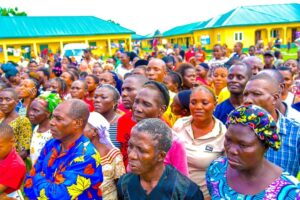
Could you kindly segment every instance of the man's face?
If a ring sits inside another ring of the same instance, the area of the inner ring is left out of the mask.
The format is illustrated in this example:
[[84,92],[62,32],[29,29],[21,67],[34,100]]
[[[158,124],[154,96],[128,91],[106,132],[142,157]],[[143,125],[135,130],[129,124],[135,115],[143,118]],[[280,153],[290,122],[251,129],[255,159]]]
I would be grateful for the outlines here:
[[234,94],[242,94],[246,84],[249,79],[248,75],[247,74],[247,70],[245,66],[239,65],[234,65],[229,69],[229,73],[227,79],[227,85],[230,92]]
[[128,157],[129,161],[128,164],[132,173],[139,175],[145,175],[155,169],[157,164],[161,163],[163,161],[162,156],[161,156],[159,151],[155,148],[157,142],[155,140],[154,141],[152,136],[146,133],[140,132],[136,132],[134,129],[131,134],[131,135],[128,146]]
[[29,70],[32,71],[37,71],[38,67],[37,63],[35,62],[31,62],[29,65]]
[[121,55],[121,63],[124,64],[128,64],[130,60],[128,56],[126,56],[128,55],[124,53],[122,54]]
[[70,91],[71,97],[77,99],[84,99],[86,94],[86,90],[83,82],[79,81],[74,81],[71,86]]
[[127,109],[131,109],[138,91],[142,88],[142,83],[141,85],[138,81],[138,79],[129,77],[128,78],[124,80],[122,87],[122,103],[123,103],[125,108]]
[[77,121],[70,117],[68,113],[69,113],[70,109],[72,109],[69,103],[62,103],[57,106],[53,113],[53,116],[50,122],[50,130],[53,137],[61,141],[65,141],[72,137],[74,133],[75,129],[79,128],[78,127],[76,122]]
[[283,77],[284,79],[284,87],[286,88],[284,88],[287,92],[292,85],[293,83],[293,76],[291,72],[287,70],[279,70],[279,71]]
[[258,61],[251,61],[250,66],[251,64],[252,75],[256,75],[257,74],[261,71],[262,71],[264,67],[262,62]]
[[278,92],[274,86],[269,82],[265,80],[261,80],[258,79],[254,80],[248,81],[244,90],[243,99],[243,104],[245,105],[249,105],[253,104],[261,107],[268,111],[268,112],[273,113],[275,109],[276,102],[278,98]]
[[156,60],[151,60],[148,65],[146,69],[146,75],[150,80],[159,81],[157,82],[162,82],[164,77],[166,74],[165,66],[163,66],[163,63]]
[[254,56],[255,54],[255,48],[254,47],[250,47],[248,52],[250,56]]
[[234,47],[234,52],[240,52],[241,50],[241,46],[239,44],[235,44]]

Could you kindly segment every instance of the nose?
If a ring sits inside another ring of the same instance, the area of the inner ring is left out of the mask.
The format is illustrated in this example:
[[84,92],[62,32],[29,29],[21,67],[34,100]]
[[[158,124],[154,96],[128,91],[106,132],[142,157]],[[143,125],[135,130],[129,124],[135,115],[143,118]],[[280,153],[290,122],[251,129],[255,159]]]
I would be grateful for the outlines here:
[[55,126],[54,120],[53,117],[50,121],[50,126],[53,126],[51,127]]
[[131,160],[136,160],[137,159],[137,155],[133,149],[128,148],[128,159]]
[[234,156],[238,155],[238,152],[237,147],[234,147],[236,146],[231,144],[228,148],[227,146],[227,154],[230,155],[234,155]]

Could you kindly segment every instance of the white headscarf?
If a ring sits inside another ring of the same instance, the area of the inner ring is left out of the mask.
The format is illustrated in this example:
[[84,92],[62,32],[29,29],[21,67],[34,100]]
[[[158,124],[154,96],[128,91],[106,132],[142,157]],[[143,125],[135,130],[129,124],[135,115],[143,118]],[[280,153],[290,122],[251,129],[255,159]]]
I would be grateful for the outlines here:
[[91,112],[89,117],[88,119],[88,123],[93,127],[97,129],[97,132],[99,136],[99,141],[102,145],[103,144],[110,146],[110,147],[114,147],[114,146],[111,141],[109,135],[109,131],[110,125],[108,121],[100,114],[96,112]]

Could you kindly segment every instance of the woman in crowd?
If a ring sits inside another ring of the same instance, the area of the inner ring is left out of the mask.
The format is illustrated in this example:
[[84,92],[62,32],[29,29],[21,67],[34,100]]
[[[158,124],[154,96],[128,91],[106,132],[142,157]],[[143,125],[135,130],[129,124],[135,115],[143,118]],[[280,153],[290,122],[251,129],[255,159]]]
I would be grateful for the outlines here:
[[223,55],[224,51],[221,45],[219,44],[215,44],[213,48],[213,57],[208,63],[208,64],[210,68],[211,69],[217,65],[224,65],[228,60],[228,59],[224,54]]
[[50,131],[50,120],[53,112],[56,107],[61,101],[61,100],[58,94],[54,93],[52,93],[48,91],[49,92],[45,92],[34,100],[31,104],[28,113],[29,121],[30,119],[31,124],[36,125],[33,131],[30,148],[30,157],[33,164],[34,164],[38,157],[39,157],[40,153],[46,142],[52,138],[52,135]]
[[26,116],[27,114],[27,110],[29,107],[31,103],[38,94],[39,84],[39,83],[36,79],[32,78],[28,78],[21,82],[21,83],[17,89],[18,93],[18,98],[19,96],[20,101],[17,107],[18,114],[21,116]]
[[196,71],[194,66],[190,64],[186,63],[182,63],[177,70],[177,72],[181,75],[183,82],[182,90],[185,90],[193,88],[196,82]]
[[191,90],[184,90],[175,95],[172,103],[171,106],[172,113],[173,113],[178,116],[182,117],[189,116],[190,114],[189,104],[190,100]]
[[49,87],[45,90],[48,91],[53,92],[59,94],[60,98],[63,100],[63,96],[64,97],[66,93],[67,87],[65,80],[64,80],[60,78],[53,78],[55,79],[50,79],[47,84],[48,86]]
[[9,62],[7,64],[3,64],[1,67],[1,69],[5,74],[5,78],[7,78],[7,79],[13,87],[17,87],[20,83],[20,75],[18,70],[16,66]]
[[207,64],[203,62],[204,63],[197,64],[195,68],[196,68],[196,83],[198,84],[205,85],[209,86],[210,85],[210,81],[208,80],[208,76],[209,68],[208,64]]
[[243,106],[239,107],[230,113],[227,120],[226,125],[228,129],[226,133],[224,146],[227,157],[223,157],[216,160],[211,164],[207,171],[207,183],[212,199],[300,199],[299,184],[295,177],[290,176],[287,172],[283,172],[281,168],[277,166],[265,159],[264,155],[269,148],[276,150],[280,148],[281,142],[279,133],[276,126],[276,123],[268,112],[257,106],[251,105],[249,106]]
[[187,156],[189,174],[190,178],[201,187],[201,190],[206,198],[209,196],[206,185],[205,176],[206,170],[211,162],[222,155],[224,151],[223,145],[226,128],[218,119],[213,116],[213,113],[216,106],[217,102],[214,92],[206,86],[201,85],[192,90],[189,107],[191,112],[191,116],[181,118],[177,120],[172,129],[184,140]]
[[[138,122],[147,118],[160,118],[161,120],[163,114],[167,108],[169,104],[170,98],[167,88],[163,84],[153,81],[148,81],[138,93],[135,99],[132,110],[133,110],[133,121]],[[169,164],[173,166],[184,175],[188,176],[186,154],[183,142],[174,134],[171,148],[165,158],[164,162],[165,166]],[[130,138],[130,135],[124,137]]]
[[118,119],[123,115],[117,109],[120,96],[119,92],[113,86],[108,84],[105,84],[96,89],[94,96],[94,111],[101,114],[109,123],[110,124],[109,133],[111,140],[115,146],[119,148],[120,146],[116,139],[117,131],[117,125]]
[[113,86],[117,89],[120,94],[121,94],[122,85],[122,81],[121,81],[116,73],[111,71],[106,71],[104,72],[100,75],[99,82],[100,85],[104,84],[108,84]]
[[13,128],[16,141],[16,149],[19,154],[23,159],[27,158],[29,154],[30,142],[32,133],[32,129],[31,124],[28,118],[24,116],[20,116],[16,111],[16,106],[18,102],[18,96],[15,90],[11,88],[7,88],[0,91],[0,109],[4,115],[4,117],[0,120],[0,124],[1,123],[7,124]]
[[167,86],[168,90],[174,93],[179,93],[177,92],[181,91],[182,87],[182,78],[180,74],[176,72],[172,71],[171,71],[164,77],[163,82],[166,86]]
[[60,77],[60,78],[64,80],[66,84],[66,90],[65,94],[64,99],[68,99],[71,98],[70,91],[71,86],[74,81],[75,81],[75,77],[74,77],[73,73],[69,72],[70,71],[66,71],[62,73]]
[[95,63],[93,69],[93,75],[97,76],[98,78],[99,80],[100,78],[100,74],[102,74],[104,70],[102,66],[98,63]]
[[215,66],[212,71],[212,83],[214,90],[215,93],[218,97],[222,89],[223,89],[227,87],[227,83],[228,69],[221,65],[219,66]]
[[118,180],[125,172],[125,168],[123,163],[123,159],[119,149],[114,146],[110,140],[108,131],[110,126],[107,120],[100,114],[96,112],[92,112],[89,117],[88,122],[84,130],[84,135],[88,137],[91,141],[97,150],[100,154],[101,158],[102,171],[104,175],[104,180],[100,187],[102,191],[103,199],[112,200],[117,200],[117,193],[116,184]]
[[88,90],[88,95],[86,97],[84,101],[91,106],[91,109],[94,110],[94,102],[93,100],[96,89],[97,88],[99,84],[99,80],[98,77],[92,74],[88,74],[85,78],[85,81],[88,87],[87,92]]

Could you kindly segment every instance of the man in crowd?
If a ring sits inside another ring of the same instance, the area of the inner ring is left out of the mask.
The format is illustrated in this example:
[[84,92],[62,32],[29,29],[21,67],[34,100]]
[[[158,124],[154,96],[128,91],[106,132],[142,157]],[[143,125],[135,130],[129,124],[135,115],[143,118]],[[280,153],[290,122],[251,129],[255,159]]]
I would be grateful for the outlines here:
[[274,53],[271,51],[266,51],[263,56],[264,56],[264,60],[265,66],[264,64],[264,69],[275,69],[274,62]]
[[230,97],[229,98],[218,105],[215,110],[214,115],[217,118],[225,124],[229,113],[237,107],[241,105],[242,105],[243,99],[243,92],[247,82],[251,78],[252,74],[251,68],[242,63],[236,63],[230,67],[229,72],[227,79],[227,86],[230,93]]
[[84,50],[84,55],[83,59],[80,64],[79,68],[81,72],[86,72],[91,73],[93,71],[93,67],[96,62],[97,62],[92,56],[91,50],[92,49],[88,48]]
[[296,176],[300,169],[300,124],[291,119],[287,118],[279,112],[276,108],[277,101],[280,99],[281,91],[279,82],[274,78],[267,74],[258,74],[250,79],[246,85],[244,92],[243,105],[255,104],[263,108],[268,111],[277,123],[278,128],[282,143],[283,144],[278,151],[274,151],[273,149],[269,149],[265,155],[268,160],[281,167],[292,175]]
[[99,187],[103,179],[101,164],[101,159],[99,154],[90,141],[90,140],[83,135],[83,131],[89,116],[88,106],[82,101],[77,99],[71,99],[59,104],[53,112],[53,117],[50,123],[51,128],[51,132],[54,138],[46,143],[39,158],[26,178],[24,187],[25,192],[29,199],[101,199],[101,191],[99,191]]
[[262,70],[263,70],[264,66],[261,59],[257,57],[253,56],[249,56],[251,57],[244,58],[242,62],[251,68],[252,72],[252,75],[255,75]]
[[186,177],[180,173],[173,167],[169,165],[164,166],[164,159],[172,144],[172,131],[166,124],[159,119],[150,118],[140,121],[137,125],[133,127],[129,144],[128,152],[129,160],[129,165],[132,173],[125,174],[119,179],[117,187],[119,199],[156,199],[165,200],[175,198],[184,200],[195,199],[199,200],[204,199],[203,195],[198,186]]

